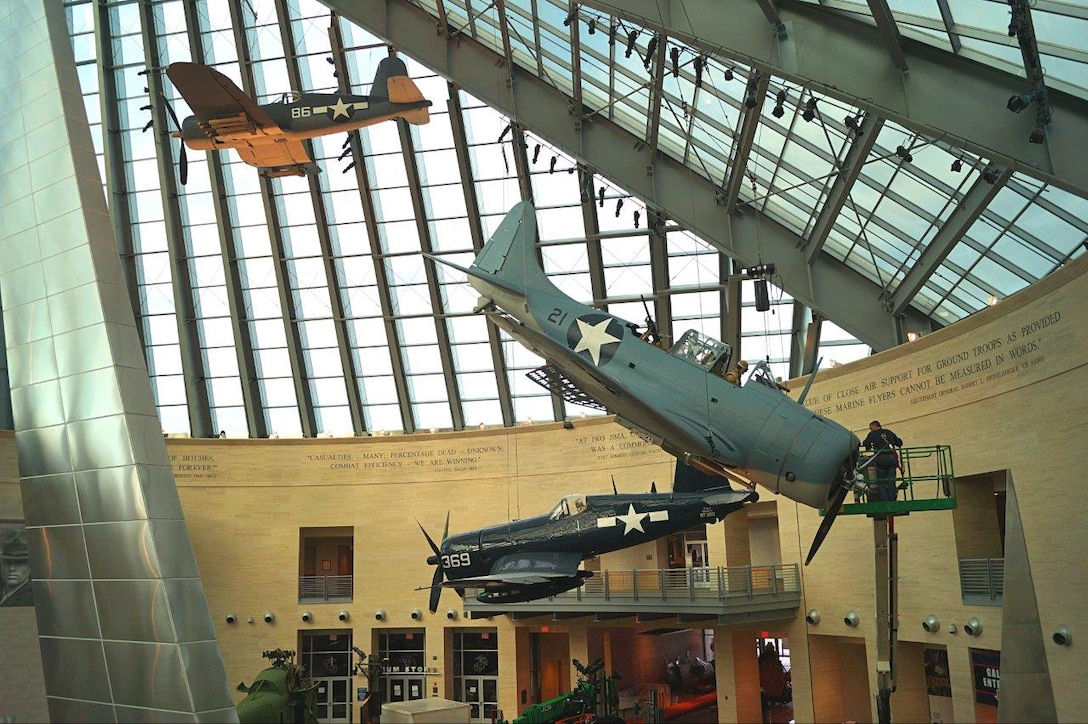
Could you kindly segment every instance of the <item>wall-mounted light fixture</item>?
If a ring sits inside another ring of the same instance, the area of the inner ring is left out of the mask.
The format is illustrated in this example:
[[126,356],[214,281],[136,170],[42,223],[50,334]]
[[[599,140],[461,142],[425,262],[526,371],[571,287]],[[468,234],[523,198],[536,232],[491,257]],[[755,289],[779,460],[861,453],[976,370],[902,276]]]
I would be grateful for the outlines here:
[[981,635],[983,628],[983,623],[978,617],[972,616],[964,626],[964,632],[971,636],[976,637]]
[[445,615],[448,620],[453,620],[457,618],[458,614],[455,609],[448,609]]
[[849,627],[854,628],[858,626],[860,622],[860,618],[856,611],[850,610],[844,617],[844,623]]
[[936,633],[940,631],[940,621],[935,615],[929,615],[923,620],[922,625],[924,630],[930,633]]
[[275,620],[275,614],[271,612],[266,612],[263,617],[263,620],[267,623],[273,623]]
[[340,610],[337,615],[337,617],[340,622],[344,622],[348,621],[350,617],[350,613],[346,610]]
[[806,615],[806,621],[811,625],[818,625],[821,619],[821,615],[819,611],[815,609],[810,609]]
[[1066,625],[1062,625],[1057,627],[1052,636],[1054,642],[1059,645],[1064,646],[1070,646],[1072,642],[1071,633]]
[[308,611],[303,611],[301,615],[301,620],[304,622],[311,622],[313,618],[312,612]]
[[413,608],[410,615],[412,619],[417,621],[422,619],[422,611],[416,607],[414,610]]
[[383,609],[379,609],[375,612],[374,616],[377,621],[384,621],[386,617],[386,613]]
[[234,624],[237,619],[236,615],[233,613],[228,613],[225,618],[226,622],[229,624]]

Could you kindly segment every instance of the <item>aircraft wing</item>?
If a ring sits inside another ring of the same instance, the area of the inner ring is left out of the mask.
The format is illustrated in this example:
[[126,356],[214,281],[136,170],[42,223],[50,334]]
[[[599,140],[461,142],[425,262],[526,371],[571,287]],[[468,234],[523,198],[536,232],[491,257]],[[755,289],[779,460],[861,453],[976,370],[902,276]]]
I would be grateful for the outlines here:
[[211,67],[199,63],[178,62],[170,65],[167,69],[167,74],[195,115],[203,121],[209,121],[220,118],[236,117],[243,113],[257,127],[273,127],[278,126],[267,113],[263,110],[229,78]]
[[530,585],[555,582],[560,580],[578,578],[578,568],[581,557],[576,553],[525,552],[503,556],[496,561],[489,574],[475,576],[468,578],[457,578],[444,581],[442,585],[446,587],[467,587],[498,588],[513,585]]
[[301,141],[281,138],[272,143],[235,143],[234,148],[245,163],[258,167],[265,168],[280,169],[284,173],[278,173],[274,171],[269,175],[303,175],[306,166],[312,164],[312,160]]

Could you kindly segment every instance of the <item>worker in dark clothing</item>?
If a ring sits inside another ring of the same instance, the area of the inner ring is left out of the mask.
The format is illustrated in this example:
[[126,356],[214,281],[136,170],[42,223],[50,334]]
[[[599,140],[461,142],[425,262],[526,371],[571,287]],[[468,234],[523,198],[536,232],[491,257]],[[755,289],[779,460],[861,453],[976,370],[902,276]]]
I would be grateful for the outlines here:
[[[895,448],[901,447],[903,442],[892,430],[882,427],[879,421],[874,420],[869,424],[870,431],[862,443],[864,448],[875,453],[873,459],[869,464],[875,472],[875,481],[877,485],[876,501],[895,501],[897,496],[895,481],[899,460]],[[873,477],[867,476],[871,481]]]

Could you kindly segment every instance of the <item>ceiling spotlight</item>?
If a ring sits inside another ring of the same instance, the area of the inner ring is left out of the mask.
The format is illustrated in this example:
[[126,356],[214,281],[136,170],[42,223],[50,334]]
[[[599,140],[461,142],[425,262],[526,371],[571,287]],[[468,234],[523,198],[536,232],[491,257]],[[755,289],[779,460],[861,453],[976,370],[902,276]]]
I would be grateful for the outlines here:
[[590,21],[588,25],[588,33],[591,35],[595,34],[597,26],[597,19],[593,17]]
[[656,51],[659,41],[658,36],[654,34],[648,42],[647,51],[644,61],[644,67],[648,70]]
[[694,62],[695,82],[695,88],[701,88],[703,73],[706,63],[706,59],[702,56],[697,56]]
[[637,30],[631,30],[628,34],[627,43],[625,53],[625,58],[630,58],[633,52],[639,33]]
[[861,136],[863,131],[862,127],[863,119],[860,115],[857,116],[849,115],[844,119],[844,123],[848,129],[852,131],[857,136]]
[[957,173],[961,172],[963,166],[963,162],[962,158],[957,158],[952,162],[950,170],[953,172]]
[[908,163],[913,161],[913,157],[908,148],[901,145],[897,146],[897,147],[895,152],[897,156]]
[[772,115],[777,118],[782,118],[784,114],[784,110],[783,105],[787,97],[787,93],[784,89],[779,91],[776,96],[776,105],[772,111]]
[[534,148],[532,159],[532,163],[536,163],[539,157],[541,149],[541,144],[537,143]]
[[726,81],[730,81],[734,79],[734,71],[732,67],[728,67],[724,72],[724,78]]
[[672,74],[675,78],[679,76],[679,60],[680,50],[677,46],[670,49],[670,57],[672,69]]
[[1035,99],[1032,94],[1018,94],[1010,97],[1007,103],[1008,110],[1015,113],[1019,113],[1028,107]]
[[564,27],[569,27],[577,18],[577,6],[573,6],[570,10],[563,22]]
[[756,92],[759,80],[759,73],[754,73],[748,80],[746,97],[744,101],[744,106],[750,109],[755,108],[758,103],[758,99],[756,97]]
[[810,97],[806,102],[804,111],[802,113],[803,121],[810,122],[815,118],[817,109],[817,99],[814,97]]
[[621,197],[617,202],[615,212],[615,216],[619,218],[621,211],[624,201]]
[[599,190],[598,195],[599,203],[599,207],[603,208],[606,188],[603,185]]

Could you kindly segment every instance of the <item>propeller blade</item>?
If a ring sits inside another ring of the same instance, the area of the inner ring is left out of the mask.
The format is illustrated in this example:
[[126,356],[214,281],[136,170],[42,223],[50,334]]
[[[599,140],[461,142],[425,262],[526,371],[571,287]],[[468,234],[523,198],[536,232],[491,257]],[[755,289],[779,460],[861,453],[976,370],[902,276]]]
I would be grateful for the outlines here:
[[823,520],[814,538],[804,564],[807,566],[814,557],[826,537],[840,510],[849,491],[848,486],[840,484],[840,485],[829,505]]
[[445,540],[448,536],[449,524],[450,514],[448,510],[444,526],[443,533],[443,540]]
[[429,609],[431,613],[437,613],[439,602],[442,590],[443,569],[440,561],[433,576],[429,602]]
[[[179,170],[180,181],[181,185],[186,185],[187,181],[187,159],[185,143],[183,139],[179,139],[180,143]],[[180,122],[176,114],[171,105],[164,98],[164,104],[169,115],[180,135],[182,127]]]
[[421,524],[417,520],[417,525],[419,526],[425,537],[435,555],[440,557],[441,554],[440,549],[426,531]]

